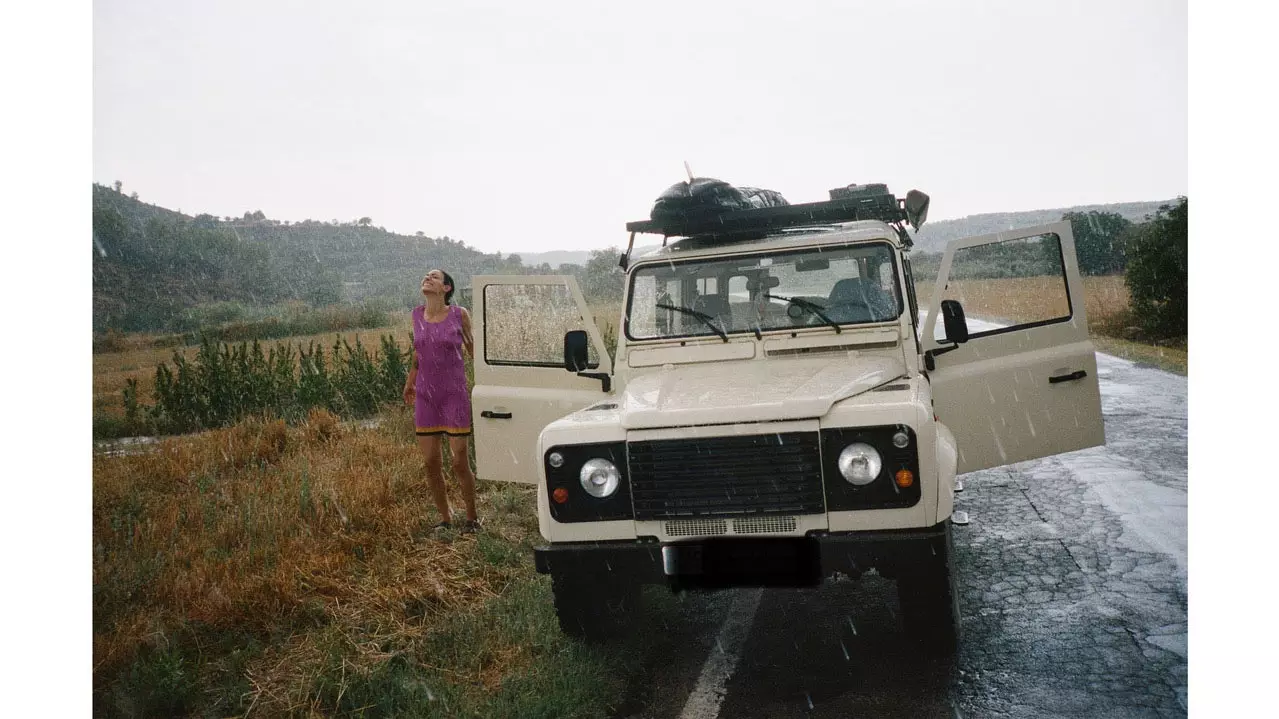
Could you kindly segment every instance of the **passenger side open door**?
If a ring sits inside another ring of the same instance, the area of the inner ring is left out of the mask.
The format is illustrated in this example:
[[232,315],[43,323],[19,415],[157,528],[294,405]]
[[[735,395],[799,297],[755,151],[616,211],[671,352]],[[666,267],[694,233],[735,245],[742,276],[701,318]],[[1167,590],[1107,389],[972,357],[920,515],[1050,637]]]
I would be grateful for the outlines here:
[[[958,472],[963,473],[1101,445],[1105,440],[1094,348],[1089,339],[1084,294],[1069,222],[1059,223],[958,240],[947,244],[923,329],[923,346],[933,393],[935,414],[954,434],[959,453]],[[938,325],[943,300],[952,301],[945,308],[957,338]]]
[[[477,276],[473,278],[473,330],[475,349],[472,403],[477,478],[483,479],[535,483],[540,459],[535,455],[539,433],[549,423],[608,396],[605,390],[612,373],[611,359],[575,279],[571,276]],[[589,338],[586,368],[582,372],[565,369],[565,334],[573,330],[584,330]]]

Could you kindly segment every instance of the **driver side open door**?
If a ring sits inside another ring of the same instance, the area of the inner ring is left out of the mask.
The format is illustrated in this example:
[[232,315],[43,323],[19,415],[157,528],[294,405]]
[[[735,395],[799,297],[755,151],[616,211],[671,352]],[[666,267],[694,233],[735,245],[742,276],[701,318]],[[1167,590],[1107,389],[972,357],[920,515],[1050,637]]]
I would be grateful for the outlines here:
[[[1105,441],[1094,347],[1089,339],[1084,294],[1069,222],[1058,223],[953,241],[945,249],[922,334],[936,417],[954,433],[959,454],[957,471],[963,473],[1101,445]],[[955,344],[938,325],[941,300],[958,300],[967,319],[968,339]]]
[[[604,387],[612,373],[611,359],[575,279],[571,276],[475,276],[473,282],[474,387],[471,395],[477,478],[532,483],[538,478],[537,438],[546,424],[607,397]],[[589,337],[587,369],[582,373],[566,370],[564,348],[566,332],[583,329]]]

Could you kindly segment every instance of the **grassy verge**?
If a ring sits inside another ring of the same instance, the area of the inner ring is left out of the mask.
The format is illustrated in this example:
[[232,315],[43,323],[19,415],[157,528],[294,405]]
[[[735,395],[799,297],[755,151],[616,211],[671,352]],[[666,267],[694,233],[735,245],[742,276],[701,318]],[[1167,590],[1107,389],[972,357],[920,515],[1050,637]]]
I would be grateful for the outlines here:
[[93,655],[94,713],[98,716],[256,715],[265,716],[604,717],[624,699],[624,677],[652,650],[645,632],[616,646],[586,648],[564,638],[557,629],[547,580],[533,571],[530,549],[537,538],[534,496],[531,486],[480,482],[477,501],[486,525],[480,535],[428,535],[437,517],[424,484],[407,409],[387,412],[377,430],[346,430],[328,413],[315,412],[299,427],[251,419],[230,428],[167,440],[149,454],[95,458],[93,498]]
[[1169,347],[1147,344],[1109,337],[1095,336],[1092,339],[1097,351],[1184,376],[1188,376],[1188,361],[1186,348]]

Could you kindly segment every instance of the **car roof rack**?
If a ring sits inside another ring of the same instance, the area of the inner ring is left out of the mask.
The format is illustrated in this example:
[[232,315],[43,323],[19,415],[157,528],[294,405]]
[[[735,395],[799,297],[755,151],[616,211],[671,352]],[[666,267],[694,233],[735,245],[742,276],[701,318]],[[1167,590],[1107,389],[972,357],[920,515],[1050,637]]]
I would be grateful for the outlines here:
[[660,219],[628,222],[625,228],[632,233],[658,234],[666,237],[694,238],[727,242],[758,239],[778,230],[864,220],[878,220],[892,224],[905,222],[907,217],[903,202],[888,193],[869,196],[844,198],[817,202],[740,210],[724,210],[712,207],[685,210]]

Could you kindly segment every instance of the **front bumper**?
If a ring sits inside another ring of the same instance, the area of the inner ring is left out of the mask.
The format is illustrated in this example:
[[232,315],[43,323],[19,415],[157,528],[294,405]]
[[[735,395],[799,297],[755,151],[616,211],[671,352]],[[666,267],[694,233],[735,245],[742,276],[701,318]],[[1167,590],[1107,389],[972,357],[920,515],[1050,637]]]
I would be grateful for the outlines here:
[[835,533],[820,531],[802,537],[718,538],[662,544],[653,540],[635,540],[541,545],[534,550],[537,572],[559,574],[609,576],[642,584],[664,584],[680,587],[811,586],[839,573],[854,578],[872,567],[885,577],[894,578],[900,569],[926,561],[945,548],[945,523],[928,528]]

